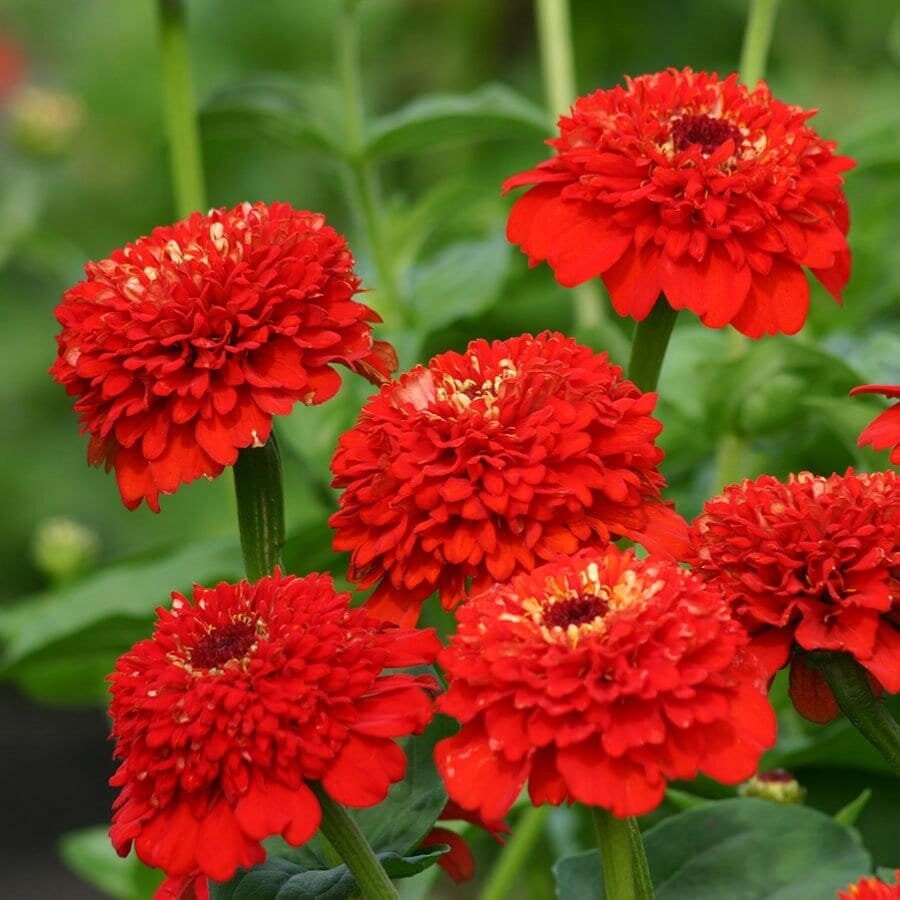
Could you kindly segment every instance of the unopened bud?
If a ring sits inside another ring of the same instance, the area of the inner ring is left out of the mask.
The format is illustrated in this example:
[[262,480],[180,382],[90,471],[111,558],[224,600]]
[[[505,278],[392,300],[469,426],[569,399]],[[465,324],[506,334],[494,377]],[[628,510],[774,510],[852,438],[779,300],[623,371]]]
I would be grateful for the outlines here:
[[782,804],[802,804],[807,793],[790,773],[782,769],[775,769],[767,772],[760,772],[738,788],[739,795],[745,797],[754,797]]
[[11,139],[18,149],[27,154],[42,157],[56,157],[65,154],[82,122],[83,108],[79,99],[69,94],[30,85],[19,91],[10,103],[9,110]]
[[38,569],[54,584],[65,583],[89,570],[95,562],[100,548],[100,540],[95,532],[75,521],[67,518],[59,517],[45,520],[38,525],[32,543],[32,558]]

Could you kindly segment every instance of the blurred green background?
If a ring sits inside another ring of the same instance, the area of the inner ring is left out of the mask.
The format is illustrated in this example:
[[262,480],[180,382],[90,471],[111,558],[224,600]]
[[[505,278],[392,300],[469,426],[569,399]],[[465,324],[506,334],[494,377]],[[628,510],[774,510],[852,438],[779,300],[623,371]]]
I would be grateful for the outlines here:
[[[0,0],[0,37],[20,48],[26,67],[0,112],[0,290],[3,350],[0,354],[0,639],[5,647],[0,676],[45,705],[100,709],[104,694],[102,677],[118,653],[147,632],[154,607],[191,582],[237,574],[230,476],[188,486],[162,501],[163,514],[123,509],[112,476],[88,467],[69,398],[46,374],[55,353],[53,310],[65,289],[79,279],[82,265],[174,218],[163,122],[155,4],[151,2]],[[877,398],[846,398],[848,388],[863,382],[900,382],[900,13],[884,0],[782,0],[770,56],[768,78],[777,98],[821,110],[811,124],[859,162],[847,179],[855,269],[841,309],[815,284],[811,318],[801,337],[754,343],[738,365],[731,359],[728,335],[679,321],[660,387],[670,495],[690,517],[714,489],[713,461],[720,436],[730,430],[747,441],[746,474],[886,466],[887,458],[857,451],[856,434],[883,406]],[[390,249],[406,315],[385,324],[406,365],[479,336],[500,337],[550,328],[572,331],[601,350],[620,347],[631,326],[612,315],[602,329],[584,329],[573,318],[571,299],[544,267],[533,270],[501,238],[510,199],[498,196],[502,179],[542,159],[556,111],[545,108],[532,5],[522,0],[366,0],[361,3],[363,88],[372,149],[368,173],[380,185],[380,230]],[[334,75],[338,2],[190,0],[192,52],[210,205],[276,199],[323,212],[348,238],[370,292],[365,301],[379,309],[379,281],[346,166],[315,135],[341,145],[343,119]],[[748,4],[742,0],[608,3],[575,0],[572,15],[579,93],[610,86],[623,77],[673,66],[729,72],[737,67]],[[297,571],[343,565],[330,551],[326,518],[334,506],[326,467],[338,433],[350,425],[368,388],[348,375],[342,395],[322,409],[300,409],[281,423],[291,540],[286,562]],[[866,780],[843,759],[840,777],[820,756],[807,763],[824,809],[851,800]],[[39,725],[61,760],[67,756],[64,713]],[[77,720],[102,754],[105,723],[96,710]],[[20,722],[34,711],[8,686],[6,720]],[[67,571],[59,554],[83,539],[84,562]],[[65,827],[100,821],[94,803],[89,817],[65,816]],[[84,789],[106,804],[102,776]],[[87,530],[79,533],[50,526],[60,516]]]

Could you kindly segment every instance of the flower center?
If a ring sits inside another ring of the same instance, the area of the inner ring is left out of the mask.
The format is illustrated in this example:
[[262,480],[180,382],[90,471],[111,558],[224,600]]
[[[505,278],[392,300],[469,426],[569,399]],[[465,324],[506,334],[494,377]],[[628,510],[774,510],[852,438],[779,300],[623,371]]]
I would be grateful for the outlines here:
[[583,595],[562,600],[553,604],[544,610],[543,623],[545,627],[550,628],[558,627],[566,631],[571,626],[578,628],[583,625],[587,625],[602,617],[609,610],[609,604],[601,597]]
[[728,121],[705,115],[692,115],[683,117],[672,124],[672,140],[677,151],[683,151],[694,145],[700,145],[704,156],[712,153],[722,144],[729,139],[733,140],[737,149],[741,144],[742,138],[740,130]]
[[229,661],[242,659],[251,648],[257,637],[255,628],[246,622],[236,621],[213,630],[200,639],[190,654],[191,667],[210,669],[221,668]]

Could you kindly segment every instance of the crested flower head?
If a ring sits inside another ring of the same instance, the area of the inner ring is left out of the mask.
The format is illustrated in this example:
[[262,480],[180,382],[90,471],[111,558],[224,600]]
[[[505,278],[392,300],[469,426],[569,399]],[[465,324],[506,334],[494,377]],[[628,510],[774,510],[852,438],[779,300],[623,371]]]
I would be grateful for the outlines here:
[[266,443],[274,416],[288,413],[297,401],[317,405],[336,393],[341,379],[331,365],[341,363],[377,382],[386,379],[397,363],[388,345],[373,341],[370,324],[379,316],[352,298],[360,287],[344,238],[326,224],[323,216],[282,204],[245,203],[230,210],[214,209],[207,216],[199,213],[114,252],[109,259],[86,265],[86,278],[67,291],[55,314],[62,327],[52,374],[75,397],[83,431],[90,432],[89,463],[115,469],[122,500],[131,510],[144,501],[158,512],[158,497],[202,476],[214,477],[236,461],[239,449]]
[[690,309],[710,328],[730,324],[752,338],[767,333],[796,333],[805,322],[810,290],[803,269],[808,267],[838,301],[850,272],[850,255],[845,237],[849,223],[841,173],[854,165],[805,123],[814,113],[773,99],[764,82],[751,91],[733,75],[721,81],[716,74],[673,69],[626,80],[626,86],[599,91],[577,100],[568,116],[560,118],[560,137],[549,141],[557,155],[505,181],[504,189],[532,186],[512,207],[507,232],[510,241],[521,246],[532,265],[547,260],[561,285],[572,286],[601,275],[618,314],[644,320],[661,291],[674,309]]
[[686,525],[660,497],[664,481],[657,467],[664,454],[653,442],[663,426],[651,416],[657,395],[643,393],[605,357],[563,335],[548,333],[492,342],[475,340],[464,353],[445,352],[386,386],[366,404],[354,428],[342,436],[332,463],[335,487],[343,488],[339,511],[332,517],[336,549],[351,551],[350,579],[364,587],[379,583],[371,599],[371,610],[396,621],[415,621],[420,604],[437,589],[446,608],[454,607],[470,588],[477,591],[557,556],[625,536],[656,552],[678,555],[684,548]]
[[[795,651],[846,651],[891,694],[900,691],[900,480],[894,472],[855,474],[850,469],[846,474],[823,477],[801,472],[784,482],[768,475],[727,487],[721,495],[708,501],[691,528],[692,550],[688,557],[696,573],[720,589],[731,602],[735,615],[749,631],[753,648],[770,674],[789,663]],[[800,712],[817,722],[833,718],[838,712],[820,675],[798,659],[791,670],[792,696]]]
[[459,630],[438,659],[448,677],[448,692],[439,699],[439,710],[461,720],[461,731],[436,745],[436,760],[451,799],[489,819],[501,818],[527,782],[532,803],[575,801],[608,809],[617,817],[647,813],[662,801],[667,781],[692,778],[700,771],[728,784],[738,783],[753,774],[763,751],[775,741],[775,716],[765,696],[765,676],[754,658],[745,654],[747,635],[733,619],[722,595],[673,562],[652,558],[641,560],[612,546],[601,552],[585,550],[573,557],[561,558],[478,595],[458,611]]
[[435,686],[431,678],[382,671],[432,662],[440,646],[433,632],[398,629],[378,622],[359,609],[348,609],[349,594],[336,592],[328,575],[284,576],[277,571],[254,584],[243,583],[194,588],[193,603],[175,593],[171,611],[160,609],[153,638],[140,642],[119,659],[111,679],[111,714],[119,768],[110,783],[122,789],[115,803],[111,839],[121,856],[133,845],[140,860],[167,872],[170,886],[189,885],[198,874],[221,882],[266,857],[260,841],[281,834],[290,845],[303,845],[318,829],[322,810],[308,783],[315,782],[336,802],[360,808],[380,803],[405,772],[406,758],[393,739],[422,731],[432,716],[428,691]]
[[900,870],[896,870],[894,874],[894,884],[890,885],[873,876],[862,877],[855,883],[837,892],[837,900],[900,900]]
[[[859,437],[859,446],[870,445],[876,451],[891,449],[890,460],[892,464],[900,466],[900,402],[894,404],[873,420],[862,432]],[[890,398],[900,398],[900,385],[877,385],[873,384],[856,387],[850,393],[854,395],[865,393],[878,393]]]

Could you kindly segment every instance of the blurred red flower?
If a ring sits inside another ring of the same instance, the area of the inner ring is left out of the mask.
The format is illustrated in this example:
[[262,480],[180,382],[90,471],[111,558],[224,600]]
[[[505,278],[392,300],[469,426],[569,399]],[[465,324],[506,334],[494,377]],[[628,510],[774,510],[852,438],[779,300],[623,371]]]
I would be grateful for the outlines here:
[[[750,632],[752,646],[770,676],[790,662],[794,651],[830,650],[848,652],[890,693],[900,692],[900,480],[893,472],[858,474],[849,469],[846,474],[823,477],[805,473],[790,476],[785,484],[769,475],[727,487],[721,495],[708,501],[691,528],[692,549],[688,557],[696,573],[720,589],[730,601],[736,616]],[[791,673],[792,697],[799,712],[816,722],[828,721],[839,713],[821,674],[800,661],[801,670]]]
[[[896,403],[878,416],[861,432],[859,439],[859,446],[871,445],[874,450],[878,451],[891,448],[890,462],[895,465],[900,465],[900,403]],[[857,387],[850,391],[851,396],[863,393],[878,393],[890,398],[900,398],[900,386],[878,385],[872,384]]]
[[[470,880],[474,875],[475,860],[466,840],[462,835],[453,830],[436,825],[421,842],[422,848],[439,844],[447,844],[451,849],[437,860],[437,864],[457,883]],[[486,831],[500,844],[505,843],[502,835],[510,833],[510,829],[502,821],[486,822],[476,813],[464,809],[449,799],[437,821],[450,821],[459,820],[468,822]]]
[[559,119],[560,137],[549,141],[557,155],[505,181],[504,190],[534,184],[512,207],[506,235],[528,255],[531,266],[546,259],[561,284],[569,287],[601,275],[618,314],[644,320],[662,291],[673,309],[690,309],[710,328],[730,324],[752,338],[767,333],[796,333],[805,322],[810,292],[803,268],[807,266],[839,303],[851,267],[846,237],[849,221],[840,173],[855,165],[850,158],[832,154],[836,144],[821,139],[805,122],[815,113],[777,101],[763,82],[751,91],[732,75],[725,79],[686,68],[626,79],[626,84],[577,99],[569,115]]
[[461,720],[461,731],[436,745],[435,758],[451,799],[491,820],[504,816],[526,782],[533,804],[575,801],[606,808],[619,817],[647,813],[661,803],[668,780],[693,778],[699,770],[730,785],[752,776],[763,751],[774,743],[776,722],[765,694],[765,675],[754,658],[745,653],[748,637],[732,616],[722,595],[673,562],[650,558],[641,560],[610,545],[603,553],[585,550],[573,557],[557,560],[471,598],[458,612],[459,629],[439,658],[449,680],[448,692],[438,700],[438,710]]
[[265,859],[260,840],[279,833],[291,846],[305,843],[318,829],[322,811],[308,783],[316,782],[338,803],[364,808],[383,801],[391,784],[404,777],[406,758],[393,739],[422,731],[432,716],[429,691],[436,686],[432,678],[382,671],[433,662],[440,645],[433,632],[396,629],[371,618],[361,609],[348,609],[349,593],[336,593],[329,575],[283,576],[278,571],[256,583],[220,584],[213,588],[194,587],[193,604],[174,593],[172,610],[159,609],[155,633],[121,657],[111,678],[111,714],[119,768],[109,783],[122,789],[115,803],[111,839],[120,856],[128,853],[133,843],[140,860],[173,876],[172,888],[185,889],[196,874],[220,881]]
[[20,45],[9,36],[0,34],[0,103],[6,102],[25,77],[27,68],[25,55]]
[[158,497],[202,476],[214,477],[236,461],[239,449],[266,443],[274,416],[288,413],[296,401],[314,405],[330,398],[339,388],[340,378],[331,365],[339,362],[377,382],[385,380],[397,365],[392,348],[372,339],[370,324],[380,317],[352,298],[360,288],[344,238],[326,224],[323,216],[282,204],[244,204],[230,210],[214,209],[207,216],[196,213],[170,227],[161,227],[101,262],[86,264],[86,278],[67,291],[55,314],[63,329],[58,338],[58,357],[50,372],[77,400],[83,431],[90,432],[89,463],[114,468],[124,504],[131,510],[143,501],[159,512]]
[[369,602],[372,613],[411,625],[423,601],[437,589],[445,608],[452,608],[471,590],[478,591],[561,554],[626,536],[654,552],[678,554],[685,549],[686,524],[659,496],[665,482],[657,467],[664,454],[653,442],[663,426],[651,416],[657,395],[641,393],[606,357],[559,334],[549,332],[492,342],[474,340],[463,353],[446,352],[400,377],[367,402],[355,426],[341,437],[332,463],[333,485],[343,489],[339,510],[332,518],[335,549],[351,551],[350,579],[363,588],[379,583]]
[[839,890],[837,894],[837,900],[900,900],[900,870],[896,870],[895,875],[895,883],[891,886],[873,876],[864,877],[843,890]]

